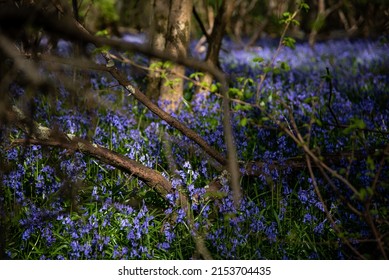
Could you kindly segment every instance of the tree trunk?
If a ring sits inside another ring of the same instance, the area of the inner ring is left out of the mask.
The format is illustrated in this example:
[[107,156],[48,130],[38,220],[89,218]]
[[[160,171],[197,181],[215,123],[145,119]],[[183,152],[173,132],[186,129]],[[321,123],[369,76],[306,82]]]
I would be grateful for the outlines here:
[[318,9],[316,18],[314,22],[308,39],[309,45],[313,49],[316,42],[316,39],[320,30],[324,25],[327,18],[332,12],[338,9],[344,4],[343,1],[339,1],[327,8],[326,9],[326,4],[324,0],[319,0],[318,3]]
[[[219,9],[213,25],[212,31],[209,37],[206,58],[205,60],[211,64],[215,65],[216,67],[220,68],[219,57],[219,53],[221,48],[223,37],[225,33],[228,24],[231,18],[235,5],[235,0],[223,0],[223,1]],[[202,84],[211,85],[213,78],[210,74],[206,73],[205,74],[202,80]],[[201,88],[198,93],[207,96],[207,91],[203,92]]]
[[[169,6],[167,1],[157,0],[153,0],[152,7],[150,27],[149,34],[149,41],[150,45],[153,49],[162,50],[165,48],[166,42],[166,37],[168,26],[168,10]],[[146,94],[153,102],[157,102],[159,98],[160,94],[160,87],[161,81],[160,76],[158,72],[150,72],[148,79],[148,85],[147,89]],[[155,59],[150,59],[150,66],[159,61]]]
[[[172,55],[185,57],[187,54],[187,49],[190,38],[190,23],[193,4],[193,0],[154,0],[153,5],[153,16],[151,24],[150,41],[152,47],[159,50],[163,50]],[[174,65],[166,70],[168,70],[162,79],[159,72],[150,73],[147,94],[154,102],[158,100],[163,108],[170,112],[176,111],[180,104],[183,94],[183,81],[182,77],[185,73],[185,67]],[[151,63],[156,63],[154,59]]]

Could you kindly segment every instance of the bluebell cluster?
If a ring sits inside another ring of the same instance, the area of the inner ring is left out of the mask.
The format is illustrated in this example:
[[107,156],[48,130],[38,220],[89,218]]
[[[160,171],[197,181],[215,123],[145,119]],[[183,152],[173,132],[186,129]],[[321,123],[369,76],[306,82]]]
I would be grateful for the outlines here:
[[[354,151],[361,154],[362,160],[357,157],[350,163],[346,155],[328,163],[340,173],[347,174],[351,183],[359,190],[372,185],[379,162],[367,163],[369,147],[378,148],[388,144],[389,102],[389,58],[388,47],[378,42],[362,41],[331,41],[317,44],[313,50],[306,44],[298,44],[295,50],[283,48],[273,64],[274,68],[287,61],[291,70],[269,71],[257,99],[255,93],[259,75],[264,73],[264,65],[271,60],[276,48],[265,44],[250,51],[235,50],[221,54],[222,67],[232,77],[231,86],[238,88],[242,85],[235,78],[252,79],[254,83],[248,84],[246,96],[236,98],[260,106],[243,109],[232,105],[234,135],[240,162],[262,162],[258,175],[243,177],[241,181],[244,197],[237,209],[227,181],[221,182],[221,190],[227,195],[213,199],[207,198],[205,185],[218,175],[212,162],[198,146],[159,119],[130,97],[126,97],[108,76],[90,75],[91,89],[103,101],[90,108],[69,104],[71,93],[61,86],[53,102],[46,96],[35,100],[35,119],[44,124],[85,138],[122,154],[160,172],[171,181],[174,191],[165,198],[160,198],[142,182],[88,156],[47,147],[29,146],[1,150],[1,155],[10,167],[2,176],[5,209],[9,226],[7,237],[7,253],[12,259],[125,259],[192,258],[195,245],[192,238],[194,232],[202,234],[213,257],[223,259],[348,258],[352,256],[326,215],[323,203],[318,197],[306,167],[294,168],[289,160],[304,162],[302,149],[275,124],[274,118],[287,126],[290,119],[286,105],[292,109],[294,118],[303,135],[311,137],[311,148],[323,155]],[[348,239],[358,248],[359,240],[374,238],[366,222],[344,205],[339,197],[344,197],[363,213],[363,204],[352,199],[353,193],[334,177],[329,184],[316,170],[316,179],[324,197],[329,213]],[[202,95],[193,97],[189,107],[184,106],[175,116],[222,153],[226,152],[223,133],[221,100],[212,93],[207,99]],[[384,165],[376,188],[375,215],[387,218],[388,188],[388,166]],[[177,170],[172,172],[167,165],[163,141],[169,141]],[[193,217],[176,204],[183,188],[188,199]],[[25,94],[23,88],[15,84],[11,88],[14,100],[21,100]],[[337,123],[346,126],[356,125],[362,120],[364,131],[334,127]],[[331,73],[332,93],[324,77],[327,67]],[[252,62],[258,56],[264,57],[264,63]],[[14,139],[22,136],[15,129],[11,133]],[[306,125],[313,119],[317,120],[309,131]],[[241,168],[242,173],[250,173],[243,164]],[[244,117],[250,120],[244,125],[240,122]],[[138,199],[137,207],[129,202]]]

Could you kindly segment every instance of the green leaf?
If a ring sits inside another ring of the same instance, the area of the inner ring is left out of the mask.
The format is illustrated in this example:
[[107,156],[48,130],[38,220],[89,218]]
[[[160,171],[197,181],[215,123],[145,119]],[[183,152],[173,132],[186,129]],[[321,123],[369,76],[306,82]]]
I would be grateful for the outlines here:
[[290,71],[291,68],[287,62],[282,61],[280,64],[280,68],[285,71]]
[[264,58],[262,57],[255,57],[255,59],[254,57],[252,61],[256,63],[260,63],[264,61]]
[[303,1],[300,3],[300,9],[305,11],[308,12],[310,8],[308,4]]
[[362,188],[359,192],[359,196],[361,200],[365,200],[366,197],[367,199],[368,194],[366,190],[367,189]]
[[289,23],[292,19],[292,16],[290,12],[284,12],[282,15],[281,19],[279,21],[280,24],[285,24]]
[[236,79],[238,83],[242,83],[245,79],[244,77],[240,77],[236,78]]
[[272,102],[273,98],[273,94],[271,93],[268,98],[268,101],[271,102]]
[[319,126],[322,126],[323,124],[321,120],[319,119],[315,119],[315,123]]
[[97,48],[93,50],[93,54],[98,54],[105,53],[109,52],[111,48],[108,46],[103,46],[98,48]]
[[248,111],[254,108],[251,105],[247,104],[236,104],[234,107],[235,110],[237,111],[241,110],[242,111]]
[[109,32],[108,29],[102,29],[104,30],[100,30],[95,33],[96,36],[101,37],[107,37],[109,36]]
[[364,129],[366,126],[365,122],[361,119],[356,118],[352,118],[350,121],[350,125],[346,128],[343,131],[344,134],[348,134],[353,131],[360,129]]
[[291,16],[290,12],[284,12],[282,15],[283,18],[289,18]]
[[272,71],[274,69],[271,67],[264,67],[263,71],[265,72],[263,73],[268,73]]
[[200,83],[200,86],[203,88],[208,88],[209,86],[209,84],[207,82],[203,81]]
[[273,70],[273,74],[277,75],[281,73],[281,69],[278,67],[274,67]]
[[254,85],[254,80],[251,78],[249,78],[246,80],[249,85]]
[[248,122],[247,118],[242,118],[240,122],[240,125],[244,127],[245,126],[247,125],[247,120]]
[[159,61],[157,62],[155,62],[150,65],[150,69],[153,70],[160,69],[162,67],[163,63],[164,62]]
[[292,24],[297,25],[295,26],[300,26],[300,22],[299,21],[294,19],[293,21],[292,19]]
[[373,171],[375,168],[375,164],[373,158],[370,156],[369,155],[366,161],[367,166],[369,170]]
[[247,99],[251,98],[255,93],[254,92],[246,91],[244,94],[244,98]]
[[239,98],[243,96],[243,95],[240,89],[236,88],[229,88],[229,95],[237,97],[239,97]]
[[170,61],[165,61],[162,66],[163,68],[168,69],[172,68],[173,67],[173,63]]
[[212,84],[211,87],[211,89],[210,89],[212,93],[216,92],[220,89],[219,88],[216,84]]
[[191,74],[190,73],[189,78],[193,79],[197,79],[204,76],[204,73],[200,72],[195,72]]
[[361,119],[355,119],[355,124],[357,128],[362,129],[366,128],[366,126],[365,122]]
[[295,46],[296,40],[290,37],[284,37],[284,40],[283,38],[282,44],[294,50],[295,48]]
[[193,94],[191,92],[187,91],[184,93],[184,97],[183,101],[186,106],[186,107],[190,108],[190,103],[187,102],[190,101],[192,98]]

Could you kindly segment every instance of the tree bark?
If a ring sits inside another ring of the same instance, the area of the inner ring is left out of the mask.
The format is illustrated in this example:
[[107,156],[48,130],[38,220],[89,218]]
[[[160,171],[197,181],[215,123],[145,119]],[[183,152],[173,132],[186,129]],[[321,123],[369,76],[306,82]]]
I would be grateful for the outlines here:
[[[206,56],[205,61],[211,64],[216,66],[217,68],[221,69],[219,61],[219,55],[222,43],[223,38],[225,34],[226,28],[231,18],[235,5],[235,0],[223,0],[223,1],[219,9],[213,25],[212,31],[209,37],[208,43],[208,47]],[[211,85],[213,78],[209,73],[206,73],[202,79],[202,83],[207,85]],[[205,93],[200,89],[199,94],[208,95]]]
[[[152,48],[158,50],[165,50],[166,53],[176,57],[186,57],[188,44],[190,39],[190,23],[193,4],[192,0],[154,0],[153,6],[154,14],[151,25],[150,42]],[[174,65],[168,69],[164,78],[161,78],[159,74],[151,73],[149,77],[149,83],[147,91],[147,95],[154,101],[159,100],[164,109],[170,112],[177,111],[181,102],[184,87],[183,80],[179,77],[185,74],[185,68],[178,65]],[[157,61],[153,60],[150,62],[154,63]]]
[[[149,43],[151,48],[155,50],[163,51],[165,49],[166,41],[166,36],[168,28],[168,11],[169,7],[167,1],[159,0],[153,0],[152,7],[152,15],[150,24],[149,37]],[[153,102],[157,102],[160,96],[161,78],[159,73],[150,72],[148,79],[148,84],[146,94]],[[150,66],[151,66],[160,60],[154,58],[150,60]]]

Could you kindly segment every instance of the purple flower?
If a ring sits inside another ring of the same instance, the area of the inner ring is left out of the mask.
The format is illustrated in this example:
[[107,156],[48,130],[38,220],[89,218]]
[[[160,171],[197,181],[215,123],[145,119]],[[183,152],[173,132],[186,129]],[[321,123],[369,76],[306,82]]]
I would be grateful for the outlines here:
[[323,234],[324,228],[324,224],[326,223],[327,219],[325,219],[316,226],[313,231],[317,234]]
[[176,223],[178,224],[183,222],[186,215],[185,211],[181,208],[177,210],[177,214]]
[[160,249],[164,250],[168,251],[166,250],[170,249],[170,243],[166,242],[161,242],[163,243],[160,243],[156,246]]
[[174,232],[169,224],[166,224],[164,230],[164,234],[167,242],[170,244],[173,242],[176,236]]
[[310,223],[316,220],[317,220],[317,218],[308,213],[307,212],[304,216],[303,221],[303,223]]
[[265,233],[267,236],[267,237],[271,243],[275,242],[277,237],[278,231],[276,226],[278,225],[274,222],[273,221],[270,225],[265,228]]

